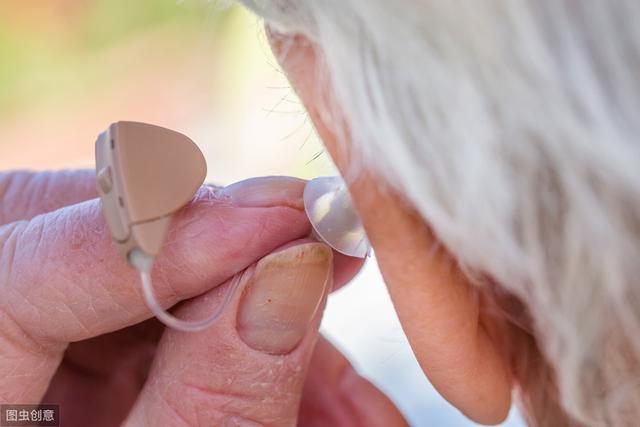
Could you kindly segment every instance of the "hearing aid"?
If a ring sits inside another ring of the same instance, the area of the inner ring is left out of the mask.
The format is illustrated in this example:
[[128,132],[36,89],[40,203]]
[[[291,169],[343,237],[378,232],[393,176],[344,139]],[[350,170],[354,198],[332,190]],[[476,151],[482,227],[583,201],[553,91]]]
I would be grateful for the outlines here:
[[178,330],[193,331],[204,329],[215,322],[230,299],[236,285],[233,281],[225,300],[211,316],[199,321],[187,321],[179,319],[167,312],[158,302],[153,291],[150,273],[155,259],[162,247],[170,224],[171,216],[190,201],[204,181],[206,174],[206,163],[203,155],[194,142],[184,135],[168,129],[144,123],[121,121],[113,124],[97,138],[95,147],[96,159],[96,186],[102,202],[102,211],[113,240],[130,265],[140,272],[143,294],[146,304],[156,317],[166,325]]
[[[151,271],[156,257],[159,253],[166,237],[172,215],[191,201],[206,177],[206,162],[203,155],[195,143],[185,135],[154,125],[120,120],[98,136],[95,146],[96,160],[96,187],[102,202],[102,212],[112,237],[120,253],[132,267],[139,271],[144,299],[151,312],[168,327],[183,331],[197,331],[208,327],[218,319],[233,296],[241,279],[241,275],[236,275],[232,280],[223,301],[210,316],[202,320],[190,321],[179,319],[166,311],[156,299],[151,279]],[[322,177],[310,181],[306,186],[303,194],[305,210],[313,229],[312,236],[324,242],[340,253],[356,257],[366,257],[371,249],[363,227],[353,206],[345,183],[338,177]]]
[[370,244],[361,221],[354,207],[346,185],[342,178],[335,176],[319,177],[309,181],[305,187],[303,196],[305,211],[313,228],[313,236],[331,246],[336,251],[348,256],[363,258],[368,256],[370,252]]
[[101,198],[104,217],[121,254],[128,258],[135,249],[153,258],[158,255],[167,232],[171,215],[189,202],[204,181],[206,174],[206,162],[198,147],[187,137],[179,133],[149,124],[122,121],[113,124],[98,137],[96,144],[96,173],[97,189]]

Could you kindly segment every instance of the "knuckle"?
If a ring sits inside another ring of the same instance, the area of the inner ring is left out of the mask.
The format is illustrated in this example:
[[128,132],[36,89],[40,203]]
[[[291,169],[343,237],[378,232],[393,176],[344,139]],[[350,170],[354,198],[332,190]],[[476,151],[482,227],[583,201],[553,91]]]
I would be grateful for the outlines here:
[[[5,225],[0,227],[0,281],[1,289],[6,291],[13,275],[14,265],[16,260],[16,256],[18,236],[25,224],[22,222]],[[2,303],[7,300],[2,299]]]
[[24,199],[21,197],[14,197],[15,195],[23,193],[23,191],[29,183],[31,174],[25,171],[20,171],[14,172],[0,174],[0,200],[2,200],[0,212],[0,223],[6,223],[14,221],[16,219],[12,212],[16,211],[15,201],[17,200],[24,204]]
[[[0,227],[0,292],[3,296],[0,300],[0,339],[23,352],[47,354],[51,352],[58,352],[59,348],[41,337],[33,327],[17,313],[31,313],[37,309],[20,287],[20,283],[24,283],[24,279],[19,261],[23,250],[20,243],[23,232],[30,225],[25,220]],[[21,310],[14,310],[17,305]],[[38,267],[32,266],[33,270]]]
[[0,200],[2,200],[2,208],[0,211],[0,223],[7,223],[22,219],[29,219],[38,212],[42,197],[47,194],[50,187],[56,175],[51,172],[43,172],[17,171],[0,174]]
[[35,258],[41,247],[46,225],[42,218],[38,217],[29,221],[24,220],[5,225],[0,227],[0,295],[0,318],[1,334],[5,341],[9,342],[14,346],[31,353],[36,352],[46,354],[59,351],[63,344],[50,339],[42,326],[41,306],[36,303],[38,292],[34,292],[37,286],[47,286],[36,279],[40,277],[47,277],[41,275],[41,265],[30,260]]

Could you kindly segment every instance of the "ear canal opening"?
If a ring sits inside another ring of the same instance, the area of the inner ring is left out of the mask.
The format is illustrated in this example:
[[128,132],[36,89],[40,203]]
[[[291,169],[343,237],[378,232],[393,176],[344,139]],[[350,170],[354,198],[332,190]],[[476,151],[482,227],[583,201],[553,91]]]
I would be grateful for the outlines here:
[[138,270],[140,274],[141,284],[144,299],[147,306],[157,319],[167,326],[178,331],[189,332],[195,332],[203,330],[213,325],[220,317],[230,303],[238,288],[242,277],[242,273],[235,275],[229,284],[222,301],[210,316],[204,319],[191,321],[177,318],[162,307],[158,301],[154,293],[151,275],[152,258],[142,253],[138,250],[134,250],[130,255],[129,259],[132,266]]

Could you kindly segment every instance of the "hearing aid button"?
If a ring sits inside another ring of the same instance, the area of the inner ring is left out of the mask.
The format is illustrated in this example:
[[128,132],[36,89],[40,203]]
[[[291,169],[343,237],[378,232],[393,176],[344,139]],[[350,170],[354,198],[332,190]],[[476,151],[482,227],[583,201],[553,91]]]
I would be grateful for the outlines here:
[[99,186],[101,190],[105,193],[109,193],[113,187],[113,183],[112,179],[111,170],[109,166],[104,166],[98,173],[96,178]]

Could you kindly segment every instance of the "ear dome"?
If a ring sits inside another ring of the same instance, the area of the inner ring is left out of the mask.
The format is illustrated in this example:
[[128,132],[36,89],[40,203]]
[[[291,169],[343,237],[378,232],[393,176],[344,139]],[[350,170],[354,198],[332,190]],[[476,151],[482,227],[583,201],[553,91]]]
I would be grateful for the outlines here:
[[308,182],[305,188],[303,197],[305,209],[309,220],[313,227],[315,235],[335,250],[348,256],[364,258],[370,253],[370,244],[360,219],[354,207],[346,185],[340,177],[319,177]]
[[206,173],[206,163],[203,155],[191,139],[175,131],[144,123],[121,121],[111,125],[107,131],[99,136],[96,145],[97,188],[103,202],[103,211],[113,237],[119,244],[121,250],[125,255],[137,246],[150,255],[156,255],[159,251],[169,224],[169,216],[189,202],[205,179]]

